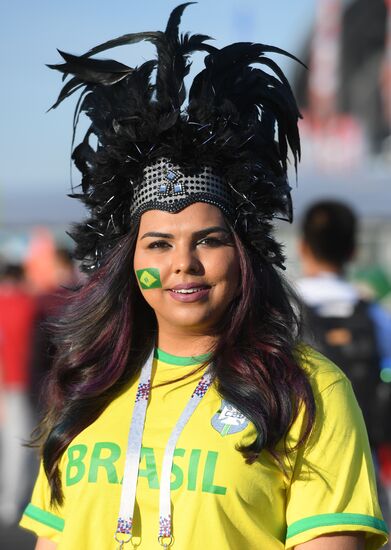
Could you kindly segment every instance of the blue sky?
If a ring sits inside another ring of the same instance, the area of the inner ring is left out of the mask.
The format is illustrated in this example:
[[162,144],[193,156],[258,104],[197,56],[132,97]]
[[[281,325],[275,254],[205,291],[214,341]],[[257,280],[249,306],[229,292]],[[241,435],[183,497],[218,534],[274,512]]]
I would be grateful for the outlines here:
[[[108,39],[130,32],[163,29],[171,9],[179,4],[179,0],[110,0],[68,0],[60,2],[56,0],[5,0],[3,4],[0,38],[0,59],[3,79],[0,89],[1,120],[0,139],[0,199],[10,194],[58,193],[64,194],[70,190],[69,163],[72,117],[75,99],[68,100],[57,109],[48,113],[46,111],[54,101],[61,87],[61,76],[45,67],[45,63],[60,62],[56,47],[72,53],[82,53],[91,47]],[[188,7],[182,20],[181,31],[200,32],[215,37],[217,47],[235,41],[247,40],[273,44],[299,55],[303,41],[313,19],[316,0],[200,0],[197,4]],[[154,52],[149,45],[144,44],[113,50],[112,57],[132,66],[141,62]],[[280,58],[281,65],[289,72],[289,66]]]

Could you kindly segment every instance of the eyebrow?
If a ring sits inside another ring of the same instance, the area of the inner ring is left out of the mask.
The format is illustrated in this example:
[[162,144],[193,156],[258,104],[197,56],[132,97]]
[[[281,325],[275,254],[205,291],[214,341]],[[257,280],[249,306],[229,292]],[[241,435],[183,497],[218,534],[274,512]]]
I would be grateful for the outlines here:
[[[213,226],[195,232],[191,235],[198,239],[206,236],[212,233],[224,233],[230,236],[231,232],[227,229],[220,226]],[[157,232],[147,232],[142,236],[140,240],[148,237],[159,238],[174,239],[175,237],[173,234]]]

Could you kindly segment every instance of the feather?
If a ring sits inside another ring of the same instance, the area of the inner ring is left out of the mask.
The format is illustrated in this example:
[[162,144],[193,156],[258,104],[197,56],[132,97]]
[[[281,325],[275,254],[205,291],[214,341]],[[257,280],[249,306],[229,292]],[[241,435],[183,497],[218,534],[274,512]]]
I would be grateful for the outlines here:
[[177,109],[183,104],[186,94],[184,83],[184,78],[188,74],[190,67],[188,60],[188,55],[197,51],[210,51],[211,47],[203,43],[210,38],[205,35],[195,35],[191,37],[187,34],[179,38],[179,32],[178,28],[183,13],[186,7],[194,3],[194,1],[180,5],[174,9],[169,18],[164,35],[155,43],[157,48],[158,56],[158,67],[156,83],[157,100],[163,109]]
[[[75,77],[68,81],[68,82],[61,90],[61,91],[55,103],[51,106],[49,110],[56,108],[62,101],[84,86],[84,84],[81,80],[76,77]],[[52,68],[54,67],[52,67],[48,65],[48,67]]]
[[81,56],[84,57],[90,57],[97,54],[119,46],[134,44],[145,40],[153,43],[157,42],[163,33],[160,31],[155,32],[150,32],[130,33],[108,41],[101,44],[91,49]]
[[121,80],[131,73],[133,69],[123,64],[113,60],[106,60],[88,59],[82,56],[79,57],[59,51],[60,54],[66,62],[62,64],[52,65],[46,65],[50,68],[68,74],[72,74],[81,80],[86,83],[109,85],[117,82]]
[[187,6],[197,3],[195,2],[188,2],[180,5],[175,8],[171,13],[168,20],[165,31],[165,35],[170,39],[175,39],[178,35],[179,26],[183,13]]

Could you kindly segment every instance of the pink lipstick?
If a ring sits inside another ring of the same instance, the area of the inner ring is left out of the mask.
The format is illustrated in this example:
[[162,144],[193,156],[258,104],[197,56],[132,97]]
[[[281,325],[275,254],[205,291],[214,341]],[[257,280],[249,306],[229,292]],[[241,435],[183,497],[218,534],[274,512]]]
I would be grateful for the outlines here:
[[195,302],[204,299],[208,296],[211,287],[207,285],[194,283],[187,283],[178,285],[168,290],[171,296],[174,300],[187,303]]

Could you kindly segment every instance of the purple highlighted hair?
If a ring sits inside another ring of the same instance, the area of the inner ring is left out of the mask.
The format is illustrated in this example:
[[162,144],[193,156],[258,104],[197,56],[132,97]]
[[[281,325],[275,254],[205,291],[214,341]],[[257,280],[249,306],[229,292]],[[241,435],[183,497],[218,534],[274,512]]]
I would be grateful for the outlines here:
[[[59,465],[62,454],[75,436],[98,418],[108,404],[136,378],[154,343],[157,327],[154,313],[142,297],[132,268],[136,237],[134,232],[123,238],[112,251],[104,265],[78,290],[70,295],[66,315],[55,324],[56,361],[50,376],[46,393],[48,400],[47,414],[41,426],[41,436],[44,466],[51,488],[52,502],[58,504],[63,501]],[[280,276],[272,265],[259,263],[259,256],[248,251],[236,234],[233,234],[241,264],[242,294],[229,305],[223,323],[218,329],[220,336],[214,352],[214,368],[218,390],[223,398],[228,400],[253,422],[257,430],[257,437],[250,445],[239,449],[247,462],[253,462],[263,449],[274,452],[277,443],[283,439],[302,406],[306,408],[306,424],[300,444],[307,438],[313,424],[315,409],[312,392],[306,376],[299,365],[295,351],[298,332],[298,321],[290,303],[288,292]]]

